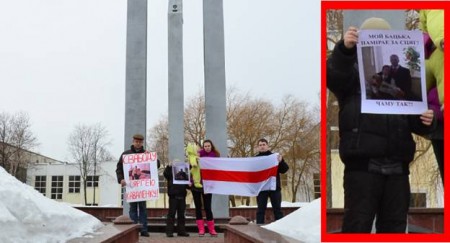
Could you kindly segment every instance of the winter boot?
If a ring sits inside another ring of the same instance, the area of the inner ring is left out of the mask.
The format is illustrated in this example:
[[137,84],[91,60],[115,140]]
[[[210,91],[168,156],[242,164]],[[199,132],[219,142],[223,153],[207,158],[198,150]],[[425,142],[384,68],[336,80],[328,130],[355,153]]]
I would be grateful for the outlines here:
[[174,219],[172,218],[167,218],[166,223],[166,236],[169,237],[173,237],[174,227]]
[[205,234],[204,221],[203,219],[201,220],[196,220],[197,225],[199,230],[199,233],[198,233],[200,237],[204,236]]
[[212,237],[217,237],[217,232],[215,230],[214,224],[214,220],[210,220],[212,221],[207,221],[207,224],[209,232]]
[[177,235],[180,236],[187,237],[190,235],[186,232],[185,223],[185,218],[178,218],[177,221],[177,233],[178,231]]

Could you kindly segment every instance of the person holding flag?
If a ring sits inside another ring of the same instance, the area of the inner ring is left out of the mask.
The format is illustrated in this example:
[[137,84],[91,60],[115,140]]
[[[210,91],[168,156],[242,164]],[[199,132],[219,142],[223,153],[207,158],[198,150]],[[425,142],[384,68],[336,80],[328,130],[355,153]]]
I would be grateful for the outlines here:
[[[189,160],[192,167],[191,172],[194,182],[191,188],[192,193],[194,201],[196,216],[196,221],[198,228],[199,232],[199,236],[204,236],[205,232],[204,222],[202,214],[202,207],[203,205],[206,215],[206,221],[207,225],[210,235],[214,237],[218,235],[215,229],[213,214],[211,209],[212,193],[206,193],[204,190],[201,177],[199,165],[197,161],[197,157]],[[211,140],[205,140],[203,143],[203,148],[198,151],[198,157],[220,157],[220,153],[215,147]]]
[[[277,157],[278,162],[278,166],[276,178],[276,190],[266,190],[260,191],[257,197],[257,203],[256,224],[264,224],[265,218],[265,213],[267,206],[268,198],[270,198],[274,215],[274,219],[277,220],[282,218],[283,214],[281,210],[281,204],[282,198],[281,189],[280,174],[286,173],[289,169],[289,167],[280,154]],[[273,154],[269,149],[268,141],[264,138],[258,139],[258,154],[255,156],[267,156]]]

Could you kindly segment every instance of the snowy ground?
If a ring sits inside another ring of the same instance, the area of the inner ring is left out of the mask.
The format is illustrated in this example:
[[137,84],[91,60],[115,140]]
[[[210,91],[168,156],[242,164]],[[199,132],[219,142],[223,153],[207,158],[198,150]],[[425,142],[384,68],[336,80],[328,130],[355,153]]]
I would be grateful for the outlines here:
[[[61,203],[47,198],[38,192],[33,188],[17,180],[0,167],[0,243],[21,242],[44,242],[48,243],[59,242],[64,242],[70,239],[83,236],[88,233],[92,233],[99,228],[102,227],[102,223],[94,217],[76,209],[65,203]],[[302,206],[299,209],[279,220],[263,227],[287,236],[307,242],[320,242],[320,198],[310,203],[293,203],[283,202],[283,206]]]
[[320,209],[321,207],[320,198],[310,202],[312,203],[305,204],[300,208],[279,220],[267,225],[263,226],[265,228],[276,232],[293,238],[298,239],[304,242],[320,242],[320,232],[321,220]]
[[55,242],[64,242],[70,239],[82,236],[87,233],[93,232],[98,228],[102,227],[102,223],[94,217],[71,207],[71,206],[49,199],[45,197],[33,188],[19,181],[4,170],[4,168],[0,167],[0,233],[0,242],[4,243],[15,242],[46,242],[50,243]]

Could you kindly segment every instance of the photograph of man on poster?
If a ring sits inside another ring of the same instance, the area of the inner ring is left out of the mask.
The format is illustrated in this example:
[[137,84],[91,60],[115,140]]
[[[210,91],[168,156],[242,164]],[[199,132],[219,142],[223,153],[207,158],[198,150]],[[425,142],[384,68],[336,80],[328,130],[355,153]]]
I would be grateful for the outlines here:
[[188,184],[190,183],[189,168],[188,164],[184,162],[174,162],[172,168],[173,171],[172,172],[174,176],[173,181],[174,184]]
[[367,113],[410,114],[420,114],[426,107],[426,89],[424,76],[423,43],[422,35],[420,31],[388,30],[364,30],[359,33],[360,38],[358,47],[358,68],[362,90],[361,94],[362,102],[362,112]]
[[[422,97],[421,92],[416,92],[421,90],[420,76],[413,80],[411,74],[411,70],[399,64],[399,58],[398,54],[391,54],[389,57],[390,65],[384,64],[381,70],[372,75],[372,80],[365,80],[369,82],[365,83],[369,87],[366,91],[367,99],[403,100],[421,101]],[[374,53],[373,47],[362,47],[363,55],[371,55],[367,53]],[[419,87],[414,90],[412,90],[413,83]],[[415,51],[412,47],[411,50]]]
[[149,179],[151,178],[150,166],[148,164],[144,164],[136,165],[130,164],[129,170],[129,176],[130,180],[134,180]]

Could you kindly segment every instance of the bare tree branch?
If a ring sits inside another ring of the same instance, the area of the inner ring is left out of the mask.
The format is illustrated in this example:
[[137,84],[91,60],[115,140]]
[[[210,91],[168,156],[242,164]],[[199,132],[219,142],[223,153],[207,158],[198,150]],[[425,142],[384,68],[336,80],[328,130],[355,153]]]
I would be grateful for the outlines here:
[[[4,167],[11,175],[16,176],[20,168],[26,169],[31,165],[28,152],[38,145],[37,139],[32,132],[30,119],[28,114],[23,112],[19,112],[15,114],[4,113],[0,113],[0,165]],[[24,182],[26,178],[17,178]]]
[[[80,176],[83,180],[84,196],[85,205],[87,202],[87,180],[88,176],[92,176],[96,177],[99,166],[102,162],[111,160],[112,158],[111,154],[108,149],[110,142],[106,128],[99,123],[92,125],[77,125],[69,136],[68,143],[70,153],[80,172]],[[95,204],[95,187],[94,185],[93,196],[93,204]]]

